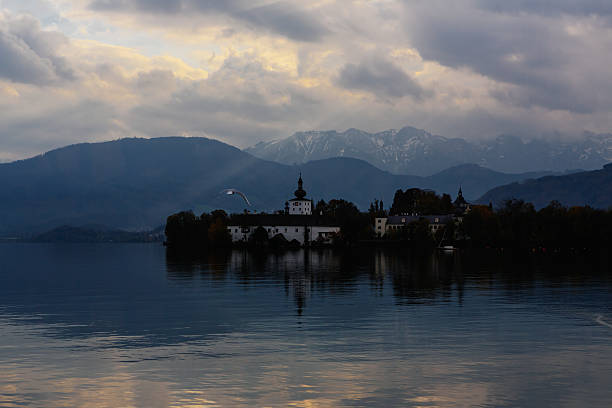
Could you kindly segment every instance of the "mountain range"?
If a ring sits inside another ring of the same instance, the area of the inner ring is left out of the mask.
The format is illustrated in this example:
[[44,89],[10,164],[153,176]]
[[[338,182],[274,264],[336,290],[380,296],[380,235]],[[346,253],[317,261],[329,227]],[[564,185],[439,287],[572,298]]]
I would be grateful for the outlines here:
[[331,131],[318,131],[298,132],[283,140],[256,143],[257,144],[244,150],[257,157],[286,164],[298,164],[333,157],[350,157],[364,160],[377,167],[395,174],[409,174],[427,176],[459,164],[474,163],[500,172],[515,173],[530,171],[564,171],[572,169],[596,169],[612,160],[612,134],[602,134],[586,133],[577,141],[565,142],[546,139],[538,139],[526,142],[517,136],[503,135],[491,140],[473,142],[460,138],[449,138],[433,135],[423,130],[410,127],[405,127],[399,130],[388,130],[376,133],[370,133],[356,129],[350,129],[343,132]]
[[232,212],[240,212],[246,207],[238,197],[220,194],[223,189],[235,188],[245,193],[257,211],[271,211],[283,208],[286,200],[291,198],[301,171],[308,196],[313,199],[343,198],[353,202],[365,211],[374,198],[381,199],[389,206],[396,190],[414,187],[428,188],[455,196],[459,185],[467,198],[477,198],[494,186],[543,175],[542,173],[504,174],[474,165],[462,165],[427,177],[391,174],[361,160],[348,158],[333,158],[292,166],[259,159],[230,145],[204,138],[167,137],[152,139],[123,139],[109,142],[72,145],[28,159],[0,165],[0,234],[37,233],[64,225],[79,226],[97,224],[128,230],[149,230],[163,224],[168,214],[187,209],[199,213],[219,208]]
[[612,208],[612,164],[608,164],[599,170],[571,174],[560,176],[550,176],[517,182],[494,188],[481,197],[478,201],[484,204],[491,202],[497,205],[501,204],[504,200],[514,198],[521,199],[533,203],[536,208],[544,207],[554,199],[567,206],[582,206],[587,205],[597,208]]

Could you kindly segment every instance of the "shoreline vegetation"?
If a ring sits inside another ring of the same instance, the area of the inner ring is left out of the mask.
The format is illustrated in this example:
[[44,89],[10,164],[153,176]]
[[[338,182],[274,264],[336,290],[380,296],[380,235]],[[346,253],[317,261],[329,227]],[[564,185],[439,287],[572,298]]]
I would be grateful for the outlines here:
[[[387,211],[378,200],[372,202],[367,212],[362,212],[351,202],[340,199],[316,202],[313,213],[327,217],[333,224],[340,227],[340,232],[334,236],[329,244],[307,243],[309,247],[324,246],[343,248],[362,246],[396,247],[430,251],[439,248],[507,248],[539,252],[562,250],[583,250],[612,247],[612,209],[605,210],[584,206],[566,207],[555,201],[538,211],[531,203],[515,199],[506,200],[497,209],[490,205],[469,205],[466,209],[458,211],[447,194],[439,196],[433,191],[416,189],[396,192],[393,203]],[[182,211],[168,217],[165,229],[166,240],[164,244],[170,248],[188,250],[203,250],[215,248],[245,247],[259,250],[301,247],[296,241],[290,243],[279,234],[271,235],[260,225],[246,242],[233,242],[227,227],[245,219],[245,214],[228,214],[221,209],[198,216],[191,211]],[[382,234],[375,230],[376,218],[405,215],[413,221]],[[427,216],[435,215],[448,215],[449,221],[434,230],[430,226]]]

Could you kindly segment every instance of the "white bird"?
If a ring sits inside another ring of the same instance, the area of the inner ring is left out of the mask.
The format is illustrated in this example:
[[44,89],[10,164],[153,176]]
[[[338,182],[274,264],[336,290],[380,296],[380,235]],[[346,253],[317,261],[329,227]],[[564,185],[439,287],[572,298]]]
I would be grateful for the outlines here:
[[249,207],[251,204],[245,194],[235,189],[225,189],[227,190],[223,190],[222,193],[228,195],[238,195],[242,197]]

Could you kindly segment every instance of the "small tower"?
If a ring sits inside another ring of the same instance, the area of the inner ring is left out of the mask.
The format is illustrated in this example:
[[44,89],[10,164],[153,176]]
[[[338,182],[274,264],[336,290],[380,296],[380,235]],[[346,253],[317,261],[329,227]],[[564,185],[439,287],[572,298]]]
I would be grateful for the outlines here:
[[460,185],[457,197],[453,204],[456,210],[464,212],[468,207],[468,202],[464,199],[461,186]]
[[303,190],[303,181],[300,172],[300,175],[298,181],[298,188],[294,193],[296,198],[300,199],[304,199],[305,195],[306,197],[306,192],[307,191]]
[[306,192],[303,188],[303,181],[300,173],[298,181],[298,188],[294,191],[295,198],[289,200],[289,215],[312,215],[312,201],[306,198]]

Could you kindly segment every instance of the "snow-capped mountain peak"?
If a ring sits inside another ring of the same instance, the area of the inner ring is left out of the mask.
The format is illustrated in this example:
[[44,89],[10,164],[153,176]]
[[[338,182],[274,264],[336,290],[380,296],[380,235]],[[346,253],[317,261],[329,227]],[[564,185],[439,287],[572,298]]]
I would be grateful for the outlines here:
[[449,138],[432,134],[424,130],[411,127],[404,127],[398,130],[390,129],[375,133],[371,133],[352,128],[340,133],[334,130],[298,132],[286,139],[268,142],[261,142],[245,150],[258,157],[289,164],[300,163],[334,157],[350,157],[364,160],[381,169],[398,174],[429,175],[452,166],[464,163],[476,163],[499,171],[512,172],[537,171],[545,170],[562,171],[569,169],[595,169],[612,160],[612,135],[586,133],[576,142],[562,142],[543,139],[527,141],[513,135],[502,135],[492,140],[476,143],[459,138]]

